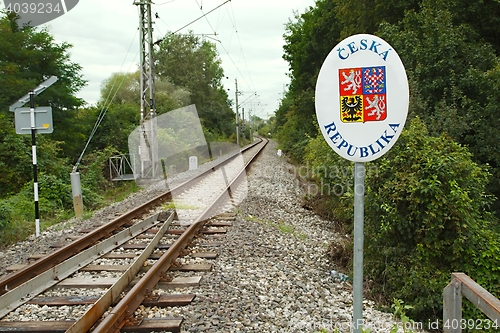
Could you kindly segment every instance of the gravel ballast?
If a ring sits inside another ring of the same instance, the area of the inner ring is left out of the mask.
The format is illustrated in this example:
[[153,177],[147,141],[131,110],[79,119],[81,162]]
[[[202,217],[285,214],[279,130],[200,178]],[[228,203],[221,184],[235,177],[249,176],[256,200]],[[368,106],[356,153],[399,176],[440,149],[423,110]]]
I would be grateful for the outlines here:
[[[237,219],[229,229],[227,236],[219,250],[219,255],[211,272],[204,273],[200,287],[187,290],[198,295],[191,305],[178,308],[166,308],[161,317],[183,316],[185,320],[183,332],[317,332],[323,329],[332,333],[336,327],[339,332],[350,332],[352,312],[352,287],[350,283],[332,275],[330,271],[340,269],[331,264],[326,254],[329,243],[347,236],[333,232],[333,221],[324,221],[313,212],[302,207],[304,195],[295,175],[294,167],[277,155],[276,143],[271,141],[247,174],[248,184],[248,195],[237,208]],[[377,311],[373,302],[364,300],[364,316],[366,327],[370,327],[372,332],[388,332],[397,321],[390,314]],[[150,309],[143,309],[147,314]]]
[[[140,307],[137,312],[147,318],[160,318],[185,317],[181,332],[334,332],[335,327],[340,332],[351,332],[352,288],[349,280],[345,281],[342,275],[332,275],[329,271],[340,270],[329,261],[326,251],[331,242],[340,241],[347,236],[335,232],[332,221],[324,221],[312,211],[302,207],[304,195],[295,175],[294,167],[276,153],[276,143],[271,141],[247,174],[248,188],[245,199],[235,208],[236,218],[218,249],[218,258],[204,261],[213,263],[212,272],[174,273],[183,276],[202,275],[200,286],[159,292],[192,293],[198,295],[190,305],[181,307],[156,308]],[[17,263],[26,263],[27,256],[31,253],[49,251],[48,245],[75,233],[77,229],[95,226],[99,223],[99,217],[110,216],[127,211],[133,205],[150,199],[158,193],[152,187],[136,194],[131,198],[95,214],[92,219],[81,222],[69,221],[43,233],[39,239],[31,238],[5,250],[0,259],[0,274],[5,274],[5,267]],[[370,327],[372,332],[389,332],[396,321],[391,314],[380,312],[372,301],[365,300],[363,313],[366,327]]]

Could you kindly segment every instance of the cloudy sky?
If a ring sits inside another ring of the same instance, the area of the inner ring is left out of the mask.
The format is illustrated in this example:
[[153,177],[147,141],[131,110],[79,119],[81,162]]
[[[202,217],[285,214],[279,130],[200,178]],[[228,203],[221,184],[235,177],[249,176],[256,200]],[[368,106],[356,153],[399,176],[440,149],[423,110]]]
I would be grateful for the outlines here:
[[[312,0],[232,0],[193,24],[187,25],[223,3],[227,0],[156,0],[152,8],[154,17],[156,12],[159,18],[155,19],[154,32],[155,40],[159,39],[168,32],[176,31],[188,25],[178,33],[187,33],[190,29],[195,34],[202,35],[216,44],[225,74],[228,78],[224,84],[229,89],[229,97],[234,100],[235,78],[242,93],[238,100],[246,112],[251,112],[261,117],[266,117],[274,113],[278,106],[284,90],[289,82],[288,74],[288,64],[282,59],[283,51],[285,24],[294,16],[294,11],[302,13],[316,2]],[[78,95],[91,104],[95,104],[100,96],[100,84],[114,72],[132,72],[137,70],[139,58],[138,9],[132,0],[82,0],[71,11],[47,24],[49,31],[55,38],[56,42],[68,42],[72,44],[71,60],[83,66],[84,78],[89,81],[88,86]]]

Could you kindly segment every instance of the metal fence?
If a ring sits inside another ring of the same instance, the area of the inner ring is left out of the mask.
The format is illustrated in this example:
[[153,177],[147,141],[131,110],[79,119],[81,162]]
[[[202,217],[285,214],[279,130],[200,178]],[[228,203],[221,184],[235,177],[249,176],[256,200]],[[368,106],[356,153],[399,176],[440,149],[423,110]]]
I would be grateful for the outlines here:
[[129,159],[127,155],[119,155],[117,156],[113,156],[109,158],[109,167],[110,179],[114,181],[129,180],[134,180],[135,178],[133,172],[132,164]]

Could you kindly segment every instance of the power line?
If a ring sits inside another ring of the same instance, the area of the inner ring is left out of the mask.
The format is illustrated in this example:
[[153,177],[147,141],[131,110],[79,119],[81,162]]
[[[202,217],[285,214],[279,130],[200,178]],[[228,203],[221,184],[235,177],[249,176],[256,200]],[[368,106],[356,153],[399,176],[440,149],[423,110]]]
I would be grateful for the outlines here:
[[[243,59],[245,67],[248,69],[248,66],[244,51],[241,42],[241,38],[240,40],[238,29],[237,29],[235,24],[236,20],[235,21],[234,11],[233,14],[234,22],[232,21],[233,26],[234,30],[235,31],[239,46]],[[246,79],[246,76],[243,75],[243,79],[248,85],[251,89],[255,91],[253,82],[251,78],[251,75],[249,74],[250,79],[251,83],[248,83]],[[241,73],[239,70],[238,71]]]
[[[208,15],[231,1],[229,0],[225,1],[221,4],[207,12],[203,11],[203,2],[200,0],[195,0],[196,5],[202,15],[199,17],[171,33],[175,34],[203,18],[204,17],[212,32],[218,38],[207,37],[219,43],[221,52],[228,58],[230,62],[241,78],[244,87],[248,88],[244,90],[256,91],[251,75],[248,69],[248,63],[243,48],[241,39],[238,32],[236,18],[233,6],[231,6],[231,9],[226,6],[225,11],[228,14],[223,16],[227,17],[234,33],[238,41],[237,43],[243,62],[243,66],[245,69],[245,74],[239,64],[236,63],[234,56],[230,54],[226,39],[221,36],[217,31],[224,19],[217,20],[219,22],[215,25],[210,21],[214,20],[209,19]],[[170,25],[160,17],[156,18],[164,23],[171,31]],[[164,38],[163,38],[155,42],[156,45],[162,42]],[[261,106],[260,101],[260,96],[258,96],[259,103],[257,105]],[[204,36],[207,34],[200,34]]]
[[[227,3],[231,1],[232,0],[228,0],[226,1],[215,8],[206,13],[203,13],[203,15],[194,20],[180,28],[170,34],[175,34],[182,30],[188,26],[207,16],[209,14],[221,7]],[[165,39],[163,38],[161,38],[154,43],[154,45],[158,45],[160,43]],[[158,16],[157,17],[159,19],[163,22],[166,26],[170,28],[170,26],[163,20]],[[217,35],[213,28],[211,27],[214,32],[215,35]],[[207,22],[209,23],[210,26],[210,23],[207,18]]]
[[165,3],[156,4],[157,6],[161,6],[166,4],[171,3],[177,0],[170,0],[172,1],[163,2]]
[[[197,21],[205,17],[212,12],[221,7],[227,3],[231,1],[232,0],[228,0],[226,1],[220,5],[206,13],[203,13],[203,11],[202,11],[203,15],[196,19],[179,29],[172,33],[174,34],[176,33]],[[207,22],[209,23],[210,26],[210,23],[207,18]],[[212,30],[214,29],[211,26]],[[215,31],[214,32],[215,34]]]
[[[110,97],[113,92],[113,89],[117,83],[118,77],[114,79],[112,86],[107,96],[99,113],[98,117],[84,148],[82,152],[74,166],[71,172],[76,172],[77,169],[91,141],[109,108],[121,87],[124,81],[125,75],[122,80],[114,92],[114,93],[110,100]],[[120,67],[120,72],[123,67],[137,36],[138,31],[137,31],[130,45],[126,55]],[[134,62],[137,56],[137,52],[135,56],[128,69],[129,70]]]

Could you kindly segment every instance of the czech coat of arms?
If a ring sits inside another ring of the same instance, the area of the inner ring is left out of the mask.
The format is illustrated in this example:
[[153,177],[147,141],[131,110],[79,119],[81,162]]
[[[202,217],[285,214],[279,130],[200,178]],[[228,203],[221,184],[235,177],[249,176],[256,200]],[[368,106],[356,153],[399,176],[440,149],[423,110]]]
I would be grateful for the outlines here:
[[351,68],[339,69],[340,105],[341,121],[346,123],[357,122],[382,121],[386,119],[387,115],[386,102],[386,73],[385,66],[379,66],[377,67]]

